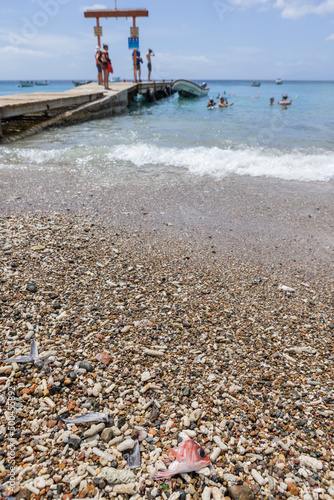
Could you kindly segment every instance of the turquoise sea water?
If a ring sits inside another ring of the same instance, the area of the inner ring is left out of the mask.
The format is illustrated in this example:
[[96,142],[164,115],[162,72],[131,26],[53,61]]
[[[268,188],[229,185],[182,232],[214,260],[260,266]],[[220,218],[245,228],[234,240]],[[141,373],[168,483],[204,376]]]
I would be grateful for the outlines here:
[[[21,87],[19,81],[0,81],[0,96],[6,95],[21,94],[41,92],[62,92],[70,89],[74,87],[73,82],[67,80],[63,81],[59,80],[60,81],[49,81],[49,85],[45,86],[39,86],[35,85],[35,83],[33,87]],[[84,78],[83,81],[87,81]]]
[[[64,128],[54,129],[12,144],[0,147],[0,168],[59,169],[74,172],[79,171],[112,182],[144,176],[177,175],[187,174],[212,176],[218,179],[230,174],[273,177],[291,180],[328,182],[334,180],[334,82],[285,82],[281,85],[275,85],[274,81],[261,83],[261,87],[252,87],[250,81],[207,81],[210,88],[209,96],[218,101],[217,95],[222,93],[233,106],[226,108],[206,109],[207,99],[182,99],[176,95],[152,104],[135,104],[123,115]],[[72,88],[72,82],[50,82],[50,86],[18,89],[17,82],[0,82],[0,94],[39,91],[58,91]],[[269,106],[269,98],[274,97],[277,103],[283,95],[287,93],[293,104],[284,110],[277,104]]]

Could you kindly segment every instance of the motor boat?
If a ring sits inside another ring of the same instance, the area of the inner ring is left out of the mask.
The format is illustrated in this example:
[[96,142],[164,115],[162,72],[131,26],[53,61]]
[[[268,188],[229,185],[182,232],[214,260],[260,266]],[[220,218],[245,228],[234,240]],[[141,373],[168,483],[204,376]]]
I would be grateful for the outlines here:
[[37,81],[36,80],[35,85],[40,86],[44,86],[49,85],[49,82],[45,80],[46,81]]
[[92,81],[72,81],[72,82],[74,85],[76,87],[87,84],[92,83]]
[[121,82],[121,78],[119,77],[112,77],[111,80],[112,83],[119,82]]
[[20,86],[23,87],[32,87],[34,86],[34,82],[32,81],[19,81]]
[[281,85],[283,83],[281,79],[279,78],[275,80],[277,81],[275,82],[277,85]]
[[181,97],[203,97],[208,95],[210,88],[208,88],[204,82],[201,86],[191,81],[180,79],[174,82],[173,87],[174,91],[178,92]]
[[251,84],[251,86],[258,87],[262,86],[260,85],[262,84],[258,81],[253,81]]

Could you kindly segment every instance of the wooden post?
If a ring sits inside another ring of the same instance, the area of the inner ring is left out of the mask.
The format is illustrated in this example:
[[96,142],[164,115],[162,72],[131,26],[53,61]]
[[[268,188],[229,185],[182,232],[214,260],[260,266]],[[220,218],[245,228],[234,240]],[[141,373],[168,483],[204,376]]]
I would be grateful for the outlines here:
[[[100,35],[98,35],[98,45],[101,49],[101,42]],[[100,26],[99,22],[99,18],[98,17],[96,18],[97,26],[98,27]]]
[[[137,51],[135,48],[133,54],[134,66],[134,83],[137,83]],[[137,18],[133,17],[133,27],[136,27],[136,19]]]

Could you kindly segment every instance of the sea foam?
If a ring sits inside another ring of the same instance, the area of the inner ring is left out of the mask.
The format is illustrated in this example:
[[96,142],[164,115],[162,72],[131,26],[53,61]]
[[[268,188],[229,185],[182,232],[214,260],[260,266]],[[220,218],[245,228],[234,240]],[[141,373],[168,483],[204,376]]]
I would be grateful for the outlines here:
[[334,152],[311,148],[305,151],[296,149],[281,151],[280,149],[244,146],[234,147],[201,146],[195,147],[166,147],[140,142],[135,143],[105,146],[78,146],[62,147],[58,149],[18,148],[3,148],[0,152],[0,169],[12,168],[45,170],[58,168],[64,171],[72,172],[76,170],[85,173],[112,176],[117,169],[117,175],[143,172],[155,175],[185,170],[194,175],[202,176],[207,175],[220,180],[230,174],[278,178],[287,180],[308,181],[321,181],[325,182],[334,180]]
[[327,181],[334,180],[334,153],[321,151],[307,153],[296,150],[291,152],[280,153],[279,151],[261,148],[223,149],[216,147],[170,148],[144,144],[124,145],[117,146],[108,154],[109,160],[130,162],[139,169],[145,166],[175,167],[187,169],[190,173],[198,175],[209,175],[220,179],[230,174],[272,177],[289,180],[310,181]]

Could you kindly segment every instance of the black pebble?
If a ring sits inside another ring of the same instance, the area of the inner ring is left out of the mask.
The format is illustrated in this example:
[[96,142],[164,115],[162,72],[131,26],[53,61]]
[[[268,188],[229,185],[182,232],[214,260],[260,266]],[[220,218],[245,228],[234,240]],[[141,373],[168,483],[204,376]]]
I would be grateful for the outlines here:
[[32,283],[28,283],[26,286],[26,290],[33,293],[36,293],[38,289],[36,284]]
[[118,418],[117,422],[117,426],[119,429],[125,425],[126,421],[126,417],[122,417]]
[[62,389],[62,387],[54,385],[52,385],[49,392],[50,392],[51,395],[53,395],[61,393]]
[[72,447],[74,450],[78,450],[80,448],[81,440],[82,439],[73,438],[69,438],[68,441],[68,445]]
[[92,372],[93,370],[93,366],[89,363],[86,361],[81,361],[79,365],[79,367],[84,369],[88,372]]
[[222,481],[220,477],[216,475],[215,475],[211,477],[211,480],[216,483],[221,483]]

